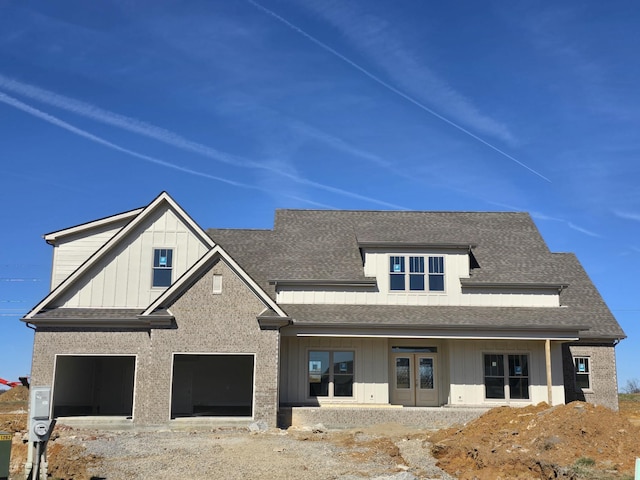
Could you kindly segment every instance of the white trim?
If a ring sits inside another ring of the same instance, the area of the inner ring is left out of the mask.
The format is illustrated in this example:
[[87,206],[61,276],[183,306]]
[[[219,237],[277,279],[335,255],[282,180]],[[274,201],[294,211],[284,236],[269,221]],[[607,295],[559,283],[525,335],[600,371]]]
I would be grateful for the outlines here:
[[[177,246],[158,246],[152,245],[150,254],[151,258],[151,283],[149,288],[153,291],[159,291],[170,287],[174,283],[175,269],[174,264],[177,257]],[[155,267],[155,250],[171,250],[172,254],[172,262],[171,267]],[[153,285],[154,279],[155,269],[157,268],[167,270],[167,269],[171,270],[171,280],[168,286],[157,286]]]
[[191,227],[203,243],[211,249],[215,246],[215,242],[211,239],[166,192],[163,192],[146,207],[131,221],[119,231],[70,275],[64,280],[23,318],[30,319],[49,304],[65,292],[92,267],[96,264],[109,252],[117,245],[133,230],[163,203],[167,203],[177,214],[180,219]]
[[[55,396],[55,389],[57,366],[58,357],[77,357],[81,356],[88,357],[134,357],[134,363],[133,388],[132,402],[131,417],[130,421],[134,422],[136,413],[137,381],[139,361],[138,363],[138,353],[60,353],[56,353],[54,356],[53,372],[51,390],[51,408],[50,415],[52,419]],[[81,417],[88,417],[93,415],[89,415],[87,416],[78,416]]]
[[212,294],[217,295],[218,295],[222,294],[223,284],[223,275],[219,274],[213,274],[212,277]]
[[[173,381],[175,355],[181,355],[232,356],[232,355],[239,356],[253,356],[253,365],[252,376],[253,380],[252,389],[252,399],[251,416],[234,416],[228,417],[220,416],[196,417],[200,419],[205,418],[214,418],[217,420],[222,420],[233,419],[238,420],[255,419],[256,410],[256,384],[257,356],[257,352],[185,352],[173,351],[171,354],[170,377],[170,381],[168,390],[169,394],[169,400],[168,405],[169,409],[167,417],[171,423],[176,420],[183,422],[184,418],[173,419],[171,415],[172,405]],[[193,417],[184,417],[188,419]]]
[[212,248],[204,255],[181,277],[175,282],[149,306],[145,310],[141,315],[144,316],[149,315],[163,303],[167,298],[180,291],[187,282],[203,268],[218,255],[222,258],[225,262],[251,289],[258,298],[272,309],[279,315],[283,317],[287,316],[282,310],[262,289],[233,259],[219,244]]
[[576,337],[550,337],[546,336],[540,337],[512,336],[492,336],[450,335],[440,335],[436,334],[424,335],[368,334],[343,334],[321,333],[298,333],[294,336],[301,337],[319,337],[342,338],[378,338],[401,339],[460,339],[483,340],[535,340],[548,339],[552,341],[563,341],[567,342],[580,340]]
[[[447,295],[447,281],[448,275],[447,254],[417,253],[389,253],[387,256],[387,265],[390,265],[390,257],[403,257],[405,260],[405,272],[395,273],[390,271],[389,266],[387,269],[387,293],[391,295],[401,294],[415,296],[413,295],[434,296],[443,296]],[[424,272],[410,272],[410,259],[413,257],[422,257],[425,261]],[[443,258],[443,273],[429,273],[429,258]],[[429,285],[430,275],[442,275],[443,279],[443,290],[430,290]],[[400,275],[401,273],[404,278],[405,288],[401,290],[391,290],[391,275]],[[420,290],[412,290],[410,286],[412,274],[421,274],[423,275],[424,289]]]
[[56,231],[43,235],[43,237],[47,243],[55,243],[62,237],[71,235],[114,223],[131,218],[135,217],[144,210],[144,207],[99,219],[71,227],[62,230]]

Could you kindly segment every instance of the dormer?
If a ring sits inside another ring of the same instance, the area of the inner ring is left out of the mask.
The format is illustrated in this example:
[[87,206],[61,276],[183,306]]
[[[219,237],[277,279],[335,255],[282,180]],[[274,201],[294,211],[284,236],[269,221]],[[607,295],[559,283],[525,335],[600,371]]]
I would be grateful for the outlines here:
[[376,277],[380,293],[397,294],[426,295],[445,295],[449,293],[460,291],[460,278],[469,278],[471,267],[477,267],[477,263],[472,253],[473,244],[467,243],[428,244],[424,243],[369,242],[359,241],[359,246],[362,254],[364,267],[364,275],[368,277]]

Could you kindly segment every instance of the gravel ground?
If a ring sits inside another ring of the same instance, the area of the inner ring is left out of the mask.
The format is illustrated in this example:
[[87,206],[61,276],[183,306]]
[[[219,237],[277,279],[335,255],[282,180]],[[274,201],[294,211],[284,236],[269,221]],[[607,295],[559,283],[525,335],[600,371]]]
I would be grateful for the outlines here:
[[313,430],[271,430],[251,432],[243,428],[216,429],[205,431],[127,431],[111,432],[83,430],[71,431],[55,440],[63,444],[84,447],[87,454],[101,458],[88,469],[94,479],[127,480],[134,478],[175,479],[295,479],[306,480],[335,479],[347,480],[376,479],[410,480],[419,479],[435,479],[452,480],[453,478],[437,468],[422,434],[397,427],[386,426],[375,429],[340,431],[326,431],[320,427]]

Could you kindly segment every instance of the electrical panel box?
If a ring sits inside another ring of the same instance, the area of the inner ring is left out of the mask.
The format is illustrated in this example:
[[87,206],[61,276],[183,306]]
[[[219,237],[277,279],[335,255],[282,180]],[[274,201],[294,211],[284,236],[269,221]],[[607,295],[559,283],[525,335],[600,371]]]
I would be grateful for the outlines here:
[[50,417],[51,404],[50,406],[51,387],[30,387],[30,417],[34,420],[48,420]]
[[30,387],[30,408],[29,431],[29,442],[45,442],[48,440],[55,421],[51,420],[50,416],[51,406],[51,387]]

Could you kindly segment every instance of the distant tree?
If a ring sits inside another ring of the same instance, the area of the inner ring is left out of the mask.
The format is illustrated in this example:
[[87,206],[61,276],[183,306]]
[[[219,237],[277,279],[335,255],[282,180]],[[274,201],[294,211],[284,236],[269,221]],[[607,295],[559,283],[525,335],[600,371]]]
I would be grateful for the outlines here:
[[640,393],[640,380],[636,378],[632,379],[628,379],[623,389],[624,392],[630,394],[635,394]]

